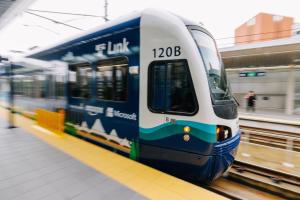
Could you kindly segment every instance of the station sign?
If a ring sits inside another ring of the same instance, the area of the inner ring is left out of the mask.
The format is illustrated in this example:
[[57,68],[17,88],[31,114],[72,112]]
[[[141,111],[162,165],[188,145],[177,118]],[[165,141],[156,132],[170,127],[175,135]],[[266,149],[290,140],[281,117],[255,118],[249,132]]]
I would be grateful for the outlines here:
[[239,75],[239,77],[261,77],[266,75],[266,72],[240,72]]

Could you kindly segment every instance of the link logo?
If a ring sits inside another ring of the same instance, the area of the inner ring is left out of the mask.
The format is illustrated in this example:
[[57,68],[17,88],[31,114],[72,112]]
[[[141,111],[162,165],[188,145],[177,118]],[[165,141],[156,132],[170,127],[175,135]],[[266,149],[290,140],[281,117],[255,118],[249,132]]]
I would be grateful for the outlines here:
[[123,38],[122,42],[118,43],[115,43],[115,44],[110,41],[109,41],[106,43],[99,44],[95,46],[95,50],[101,55],[103,55],[105,51],[109,55],[116,54],[125,53],[130,51],[128,47],[129,45],[129,43],[126,38]]

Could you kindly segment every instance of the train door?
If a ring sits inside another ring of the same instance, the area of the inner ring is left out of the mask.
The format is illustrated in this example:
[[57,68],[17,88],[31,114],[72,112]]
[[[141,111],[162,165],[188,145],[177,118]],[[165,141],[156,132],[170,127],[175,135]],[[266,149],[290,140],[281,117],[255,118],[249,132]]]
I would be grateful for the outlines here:
[[75,130],[82,130],[89,127],[87,125],[87,120],[85,116],[85,111],[86,105],[90,104],[92,95],[92,84],[93,70],[91,64],[87,62],[78,63],[69,65],[68,74],[67,100],[68,103],[67,110],[66,120],[67,124],[66,131],[73,134],[77,134]]
[[157,124],[152,124],[152,127],[141,127],[140,132],[140,136],[144,143],[155,145],[167,148],[173,148],[174,146],[171,141],[176,140],[175,137],[180,141],[183,136],[183,129],[181,127],[182,120],[194,115],[198,110],[198,108],[194,90],[187,62],[185,59],[168,60],[152,61],[148,68],[147,93],[147,106],[150,113],[146,117],[153,116],[148,119],[148,123],[143,125],[151,125],[150,119]]
[[65,109],[66,107],[66,87],[67,79],[68,65],[66,62],[56,61],[51,61],[50,65],[51,63],[50,73],[52,81],[51,80],[52,93],[52,97],[53,97],[51,101],[52,109],[54,110],[61,109]]
[[[192,121],[198,111],[198,107],[191,77],[188,59],[186,52],[189,48],[188,42],[185,38],[186,28],[178,18],[170,15],[164,16],[160,14],[154,17],[152,13],[145,13],[141,21],[141,49],[140,96],[140,151],[140,158],[148,160],[165,160],[167,156],[170,158],[170,152],[174,152],[174,156],[178,150],[184,149],[187,143],[184,140],[184,135],[183,130],[185,121]],[[172,18],[172,23],[169,22]]]
[[98,55],[92,54],[90,56],[95,58],[91,64],[87,63],[71,64],[69,68],[69,95],[68,99],[69,105],[69,112],[71,113],[72,119],[67,118],[69,125],[70,132],[74,132],[74,128],[78,130],[75,134],[77,133],[86,138],[86,137],[106,147],[111,148],[121,153],[129,154],[131,151],[131,145],[137,137],[139,128],[138,124],[139,120],[139,78],[138,74],[139,58],[139,19],[135,19],[125,24],[121,26],[116,26],[113,32],[109,29],[105,30],[110,33],[97,38],[93,43],[88,43],[73,51],[74,55],[81,55],[84,50],[96,49]]
[[136,64],[132,61],[129,61],[128,57],[123,56],[100,60],[96,62],[92,66],[88,63],[82,63],[70,65],[69,70],[69,87],[67,121],[67,132],[79,135],[83,137],[91,139],[99,144],[116,150],[121,153],[129,154],[131,149],[131,143],[137,138],[138,132],[138,78],[136,74],[132,73],[132,69],[138,66],[128,66]]
[[130,142],[133,137],[135,124],[137,120],[137,115],[130,105],[129,91],[130,93],[129,84],[129,76],[128,69],[129,61],[127,57],[123,56],[120,57],[110,58],[98,61],[95,69],[96,73],[95,86],[95,105],[102,110],[103,114],[99,115],[94,123],[98,126],[95,134],[103,138],[105,143],[117,150],[122,152],[129,153],[130,149]]

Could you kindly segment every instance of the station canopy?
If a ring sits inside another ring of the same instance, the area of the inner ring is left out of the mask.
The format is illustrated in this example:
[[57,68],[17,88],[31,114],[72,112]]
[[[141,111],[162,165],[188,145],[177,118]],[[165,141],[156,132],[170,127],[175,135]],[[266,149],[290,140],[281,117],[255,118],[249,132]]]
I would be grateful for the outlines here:
[[270,67],[273,66],[281,66],[300,65],[300,36],[295,36],[293,37],[280,39],[254,43],[238,45],[232,47],[228,47],[220,49],[220,52],[226,69],[233,68]]
[[6,25],[14,18],[18,15],[20,14],[32,4],[35,0],[0,0],[0,30]]

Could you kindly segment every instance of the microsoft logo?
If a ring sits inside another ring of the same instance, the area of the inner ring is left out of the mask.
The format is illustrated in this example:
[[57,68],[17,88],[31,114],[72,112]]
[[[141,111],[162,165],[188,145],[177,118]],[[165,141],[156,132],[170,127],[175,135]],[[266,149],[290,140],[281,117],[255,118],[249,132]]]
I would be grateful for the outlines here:
[[113,117],[114,115],[114,109],[112,107],[108,107],[106,110],[106,116],[109,117]]

